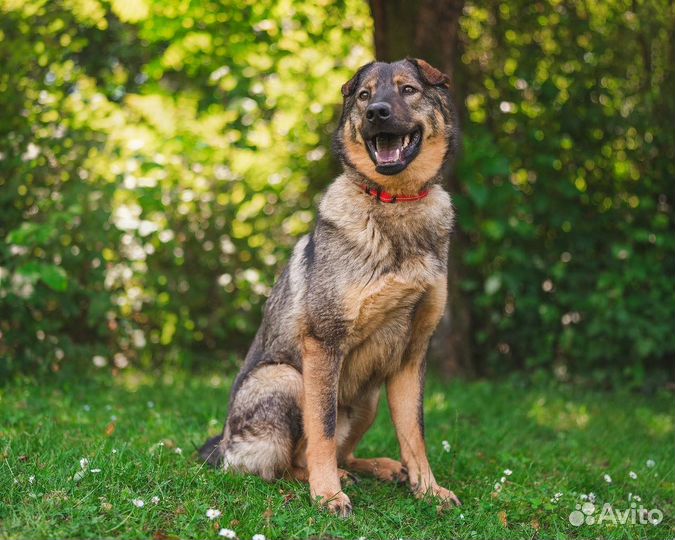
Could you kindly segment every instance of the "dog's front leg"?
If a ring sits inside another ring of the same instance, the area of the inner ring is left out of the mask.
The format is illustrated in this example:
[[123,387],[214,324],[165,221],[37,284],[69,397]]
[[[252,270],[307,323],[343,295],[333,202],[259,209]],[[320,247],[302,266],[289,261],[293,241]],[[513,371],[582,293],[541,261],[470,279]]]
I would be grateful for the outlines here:
[[453,502],[457,505],[462,504],[453,492],[437,484],[429,464],[424,439],[424,424],[423,401],[425,370],[425,358],[430,338],[443,312],[446,294],[446,285],[444,280],[428,292],[422,300],[417,310],[413,325],[411,341],[407,349],[402,369],[391,376],[387,382],[388,401],[400,446],[402,463],[407,468],[410,486],[417,497],[430,495]]
[[303,411],[304,429],[307,440],[307,448],[306,453],[311,496],[333,512],[345,517],[351,513],[351,503],[347,495],[342,492],[337,467],[337,448],[335,435],[337,419],[337,399],[338,383],[342,358],[338,352],[327,347],[317,339],[306,337],[303,343],[303,375],[304,397]]

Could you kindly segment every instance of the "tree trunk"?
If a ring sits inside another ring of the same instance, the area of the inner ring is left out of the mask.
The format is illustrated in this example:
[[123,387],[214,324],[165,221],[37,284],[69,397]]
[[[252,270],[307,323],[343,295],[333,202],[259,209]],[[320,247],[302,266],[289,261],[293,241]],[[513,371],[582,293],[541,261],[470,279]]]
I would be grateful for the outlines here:
[[[374,39],[377,60],[392,61],[407,57],[421,58],[445,72],[450,78],[455,101],[460,117],[462,112],[458,86],[455,81],[455,64],[457,59],[459,20],[465,0],[370,0],[370,6],[374,21]],[[468,300],[459,287],[465,272],[460,258],[467,239],[457,225],[451,241],[451,249],[448,270],[448,305],[431,344],[431,358],[438,365],[445,376],[449,377],[461,374],[468,375],[474,372],[471,350],[470,311]],[[448,170],[445,175],[448,188],[452,194],[460,192],[460,185],[455,175]]]

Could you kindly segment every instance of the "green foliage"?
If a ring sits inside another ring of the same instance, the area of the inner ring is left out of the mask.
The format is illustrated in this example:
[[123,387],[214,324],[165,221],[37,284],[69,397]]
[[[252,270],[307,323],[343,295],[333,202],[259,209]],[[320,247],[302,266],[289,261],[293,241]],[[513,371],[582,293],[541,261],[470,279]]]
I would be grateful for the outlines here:
[[603,376],[606,367],[643,384],[645,369],[672,359],[675,349],[671,322],[675,316],[673,187],[675,150],[673,128],[675,86],[672,32],[675,13],[667,2],[626,2],[576,3],[511,1],[506,3],[468,4],[460,23],[465,37],[457,78],[466,99],[468,119],[464,136],[465,153],[457,175],[467,190],[455,197],[459,222],[469,239],[463,257],[469,276],[464,285],[471,300],[477,355],[483,370],[494,371],[516,367],[536,368],[554,366],[560,376],[572,373]]
[[[371,55],[372,22],[365,2],[236,1],[166,2],[0,0],[0,257],[0,369],[39,365],[56,370],[67,359],[101,355],[118,366],[164,362],[188,365],[244,350],[258,325],[261,305],[297,237],[311,228],[316,195],[338,170],[328,150],[340,100],[339,86]],[[458,172],[463,191],[454,195],[465,242],[458,244],[468,276],[463,285],[472,306],[475,359],[483,373],[518,367],[604,376],[607,367],[642,384],[646,370],[674,355],[672,321],[675,314],[672,193],[674,171],[672,6],[664,2],[577,4],[515,1],[466,6],[461,20],[462,42],[456,76],[466,107],[464,154]]]
[[187,363],[218,351],[237,351],[246,346],[258,323],[260,307],[297,237],[308,230],[313,219],[313,197],[333,175],[328,147],[341,96],[337,89],[369,56],[371,24],[365,4],[352,0],[338,2],[113,2],[86,1],[78,2],[0,2],[0,217],[0,357],[12,364],[58,366],[81,351],[115,358],[116,365],[159,360]]

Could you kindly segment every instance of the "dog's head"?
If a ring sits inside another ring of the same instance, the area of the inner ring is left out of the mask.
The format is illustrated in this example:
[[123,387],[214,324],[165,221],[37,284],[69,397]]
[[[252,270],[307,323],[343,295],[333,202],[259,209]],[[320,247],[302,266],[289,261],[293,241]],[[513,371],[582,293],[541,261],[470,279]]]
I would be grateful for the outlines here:
[[342,86],[344,101],[343,112],[335,138],[335,148],[346,169],[351,169],[392,192],[417,189],[437,176],[444,162],[455,153],[458,138],[456,116],[451,102],[448,77],[422,60],[407,59],[392,63],[374,62],[361,67],[352,79]]

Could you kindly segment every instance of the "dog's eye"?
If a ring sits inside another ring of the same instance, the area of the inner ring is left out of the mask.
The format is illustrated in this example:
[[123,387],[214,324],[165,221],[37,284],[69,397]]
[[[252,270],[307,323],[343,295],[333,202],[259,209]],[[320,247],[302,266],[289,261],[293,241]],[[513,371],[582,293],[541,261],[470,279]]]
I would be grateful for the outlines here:
[[416,93],[417,89],[415,87],[408,85],[404,85],[401,90],[402,94],[407,95],[411,95]]
[[366,101],[365,100],[369,99],[370,95],[370,92],[366,90],[362,90],[358,95],[358,99]]

